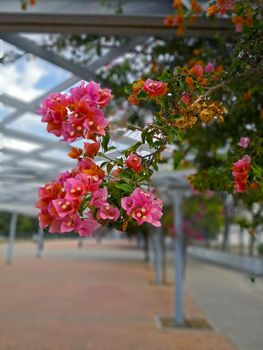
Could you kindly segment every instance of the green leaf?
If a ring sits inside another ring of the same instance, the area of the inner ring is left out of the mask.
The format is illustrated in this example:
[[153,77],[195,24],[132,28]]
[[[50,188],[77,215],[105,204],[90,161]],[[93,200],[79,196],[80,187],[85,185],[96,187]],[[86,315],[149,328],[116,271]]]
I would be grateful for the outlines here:
[[132,184],[116,183],[115,186],[116,187],[119,189],[120,189],[126,192],[131,192],[133,190],[133,186]]
[[108,150],[108,145],[110,138],[110,136],[108,132],[107,132],[105,136],[103,137],[102,144],[101,142],[104,151],[107,152]]
[[127,86],[127,88],[126,86],[124,90],[127,95],[131,95],[133,90],[132,91],[132,86]]
[[142,100],[143,99],[147,99],[148,97],[147,93],[145,91],[141,91],[137,94],[137,98]]
[[107,166],[107,172],[109,175],[111,171],[114,166],[114,164],[110,163],[108,163]]
[[176,152],[176,150],[173,154],[173,165],[175,170],[179,165],[184,157],[184,155],[180,152]]

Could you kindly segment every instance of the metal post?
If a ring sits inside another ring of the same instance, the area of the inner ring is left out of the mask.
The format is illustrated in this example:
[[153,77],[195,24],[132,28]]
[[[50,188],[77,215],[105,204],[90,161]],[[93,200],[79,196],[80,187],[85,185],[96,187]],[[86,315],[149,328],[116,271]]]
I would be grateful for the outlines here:
[[[84,244],[84,238],[80,236],[78,238],[78,244],[77,244],[79,249],[82,249]],[[98,239],[99,235],[98,237],[97,235],[97,243],[100,242],[100,239]]]
[[182,190],[175,190],[174,195],[174,222],[176,233],[174,240],[175,250],[175,256],[174,260],[175,266],[175,309],[174,318],[175,326],[182,326],[184,323],[184,316],[183,283],[184,283],[183,278],[183,263],[184,259],[183,254],[183,241],[182,218],[181,208],[182,198]]
[[154,267],[155,253],[155,249],[153,241],[152,231],[149,236],[149,243],[148,247],[149,251],[149,261],[148,263],[149,267]]
[[17,215],[16,213],[13,213],[11,217],[10,225],[9,230],[8,242],[6,258],[6,264],[11,264],[13,255],[13,251],[14,241],[16,233]]
[[155,265],[156,274],[155,279],[156,284],[161,284],[162,274],[162,251],[161,242],[162,228],[160,227],[161,228],[157,228],[155,234],[155,250],[156,254]]
[[41,257],[44,249],[44,233],[43,228],[42,230],[39,226],[37,241],[37,248],[36,257],[39,258]]

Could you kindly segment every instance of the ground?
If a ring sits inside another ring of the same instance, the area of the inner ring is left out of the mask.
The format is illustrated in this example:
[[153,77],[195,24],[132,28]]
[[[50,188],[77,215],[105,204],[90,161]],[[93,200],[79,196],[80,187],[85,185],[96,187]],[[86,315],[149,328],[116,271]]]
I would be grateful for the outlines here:
[[[153,270],[143,262],[142,255],[134,246],[126,241],[100,244],[88,241],[81,250],[77,248],[77,241],[64,241],[58,240],[46,244],[44,256],[39,260],[34,257],[34,247],[32,243],[20,243],[16,245],[14,262],[8,267],[1,258],[0,262],[0,350],[134,350],[232,350],[236,349],[226,337],[217,328],[213,331],[179,330],[159,330],[154,319],[158,315],[171,316],[173,309],[173,290],[172,286],[158,287],[150,283],[153,279]],[[204,317],[203,313],[194,304],[186,292],[185,305],[187,317]],[[3,258],[5,246],[1,245],[0,252]]]

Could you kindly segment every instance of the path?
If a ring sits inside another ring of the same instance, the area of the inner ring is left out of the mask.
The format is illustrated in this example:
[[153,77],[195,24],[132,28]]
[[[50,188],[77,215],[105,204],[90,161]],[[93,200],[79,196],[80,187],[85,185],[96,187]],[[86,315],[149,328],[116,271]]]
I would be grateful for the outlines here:
[[229,337],[239,350],[263,350],[263,280],[258,278],[255,284],[251,283],[247,274],[234,271],[200,262],[199,260],[188,259],[186,283],[186,288],[192,299],[202,310],[209,319],[225,334]]
[[[16,244],[15,261],[11,266],[4,266],[2,257],[0,264],[0,350],[7,350],[195,350],[235,350],[228,341],[219,331],[187,331],[183,330],[165,331],[157,329],[154,319],[157,314],[169,315],[173,307],[172,301],[173,289],[169,287],[155,287],[148,283],[153,277],[152,271],[142,263],[142,255],[126,243],[105,243],[98,246],[94,243],[87,243],[82,250],[78,250],[74,241],[59,241],[46,244],[45,256],[41,259],[35,259],[33,254],[34,248],[32,244]],[[185,297],[186,311],[188,317],[201,317],[201,313],[193,304],[190,299]],[[3,258],[4,246],[0,245],[0,254]]]

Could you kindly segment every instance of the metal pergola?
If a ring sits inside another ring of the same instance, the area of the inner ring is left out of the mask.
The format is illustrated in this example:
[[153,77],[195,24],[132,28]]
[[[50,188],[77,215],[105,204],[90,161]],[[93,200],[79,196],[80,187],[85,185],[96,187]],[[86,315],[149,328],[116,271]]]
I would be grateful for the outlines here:
[[[12,110],[0,120],[0,131],[2,138],[0,145],[0,172],[1,176],[0,185],[0,210],[24,213],[35,216],[36,212],[34,206],[38,186],[55,177],[58,172],[71,167],[74,163],[66,156],[70,145],[56,141],[55,137],[48,138],[35,132],[35,127],[40,127],[40,117],[35,113],[42,99],[52,92],[66,90],[83,79],[87,81],[97,79],[96,71],[139,46],[144,44],[149,37],[156,36],[163,38],[177,36],[175,28],[166,28],[163,23],[165,16],[172,12],[172,0],[152,0],[148,2],[137,0],[125,1],[122,6],[122,14],[116,14],[116,5],[119,1],[106,1],[105,6],[101,6],[98,0],[85,1],[81,0],[38,0],[36,6],[29,6],[27,11],[21,11],[19,0],[1,0],[0,5],[0,39],[18,50],[56,66],[65,71],[65,79],[41,95],[29,102],[5,92],[5,82],[3,82],[2,93],[0,97],[0,103]],[[37,39],[28,33],[86,33],[90,34],[126,36],[127,40],[119,46],[110,48],[101,56],[96,58],[88,65],[75,63],[59,54],[40,45]],[[187,27],[185,35],[192,37],[212,37],[216,34],[227,37],[233,34],[231,23],[225,19],[210,21],[204,18],[199,18]],[[120,147],[129,146],[136,142],[136,133],[119,133],[115,140]],[[185,0],[184,5],[189,8],[191,1]],[[11,147],[15,140],[17,145]],[[208,1],[203,1],[204,7]]]

